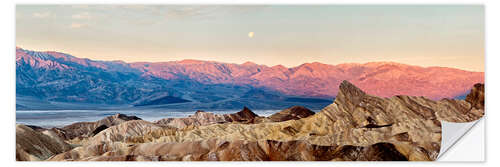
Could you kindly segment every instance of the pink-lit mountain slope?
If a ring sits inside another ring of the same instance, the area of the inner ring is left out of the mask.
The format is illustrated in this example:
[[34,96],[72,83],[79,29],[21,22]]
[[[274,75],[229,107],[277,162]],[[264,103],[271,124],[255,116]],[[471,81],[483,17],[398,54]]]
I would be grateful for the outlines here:
[[266,87],[289,95],[323,97],[334,97],[338,92],[337,88],[342,80],[347,80],[357,85],[368,93],[380,96],[387,97],[401,94],[415,96],[425,96],[433,99],[448,98],[459,96],[465,94],[470,89],[470,85],[484,82],[484,72],[471,72],[458,69],[442,67],[422,67],[390,62],[377,62],[361,64],[354,63],[334,65],[319,63],[306,63],[296,67],[289,68],[279,65],[270,67],[249,62],[242,64],[234,64],[209,61],[184,60],[180,61],[153,63],[131,63],[131,67],[144,72],[143,76],[153,76],[168,79],[176,79],[189,78],[204,83],[226,83],[242,85],[247,84],[257,87]]
[[[396,95],[424,96],[432,99],[451,98],[466,94],[472,85],[484,82],[484,72],[471,72],[458,69],[442,67],[422,67],[390,62],[375,62],[362,64],[354,63],[332,65],[320,63],[306,63],[296,67],[289,68],[279,65],[270,67],[249,62],[241,64],[226,63],[211,61],[188,60],[152,63],[148,62],[126,63],[122,61],[100,61],[78,58],[67,54],[56,52],[38,52],[16,48],[16,56],[17,72],[23,74],[18,77],[18,84],[29,79],[30,84],[44,84],[45,75],[37,74],[41,70],[45,74],[49,70],[67,70],[62,74],[77,73],[83,70],[90,71],[98,78],[103,74],[107,74],[111,71],[114,76],[116,72],[131,72],[145,79],[152,78],[169,80],[186,80],[198,82],[202,84],[212,84],[249,85],[256,88],[264,88],[277,91],[286,95],[308,97],[334,97],[338,92],[338,87],[342,80],[346,80],[358,86],[370,94],[386,97]],[[136,83],[143,82],[140,78]],[[77,75],[86,75],[85,72]]]

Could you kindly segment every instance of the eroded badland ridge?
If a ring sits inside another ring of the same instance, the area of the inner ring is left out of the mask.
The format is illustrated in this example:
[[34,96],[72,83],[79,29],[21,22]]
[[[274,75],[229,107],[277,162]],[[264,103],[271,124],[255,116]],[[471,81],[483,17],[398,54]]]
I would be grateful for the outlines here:
[[166,160],[208,161],[301,160],[309,161],[320,160],[332,161],[341,160],[400,160],[423,161],[435,160],[439,154],[441,139],[441,121],[456,122],[467,122],[476,120],[484,116],[484,84],[475,84],[465,100],[444,99],[435,101],[422,97],[400,95],[388,98],[383,98],[370,95],[348,82],[344,80],[340,85],[335,101],[316,114],[303,107],[292,107],[268,117],[259,116],[247,108],[237,113],[221,115],[200,111],[186,118],[167,118],[153,122],[144,121],[136,117],[119,114],[95,122],[77,123],[61,128],[45,129],[20,125],[16,125],[16,160],[80,161],[125,161],[132,160],[159,161]]

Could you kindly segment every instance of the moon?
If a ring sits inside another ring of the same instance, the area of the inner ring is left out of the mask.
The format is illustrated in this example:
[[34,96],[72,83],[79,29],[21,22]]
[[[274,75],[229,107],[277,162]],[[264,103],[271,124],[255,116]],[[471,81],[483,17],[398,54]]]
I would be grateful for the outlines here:
[[253,38],[254,34],[254,32],[249,32],[248,35],[249,38]]

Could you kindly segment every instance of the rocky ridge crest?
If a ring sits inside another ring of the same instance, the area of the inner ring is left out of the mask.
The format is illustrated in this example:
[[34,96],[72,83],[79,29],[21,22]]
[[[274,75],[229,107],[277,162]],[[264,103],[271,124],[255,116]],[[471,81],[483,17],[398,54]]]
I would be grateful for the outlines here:
[[[366,93],[349,82],[345,81],[340,84],[340,88],[335,102],[317,113],[303,118],[278,122],[268,121],[256,122],[256,117],[248,112],[239,115],[232,120],[244,120],[239,118],[253,118],[254,122],[242,121],[216,123],[220,120],[226,120],[224,116],[208,116],[215,119],[204,125],[192,126],[188,128],[179,128],[157,122],[153,123],[141,120],[127,121],[103,130],[81,142],[82,145],[71,150],[54,156],[48,159],[53,161],[70,160],[225,160],[401,160],[424,161],[435,160],[439,154],[441,139],[441,121],[456,122],[467,122],[476,120],[484,116],[484,90],[480,84],[474,87],[466,100],[443,99],[438,101],[430,100],[426,98],[400,95],[388,98],[382,98],[370,95]],[[194,117],[204,118],[205,112],[197,112]]]

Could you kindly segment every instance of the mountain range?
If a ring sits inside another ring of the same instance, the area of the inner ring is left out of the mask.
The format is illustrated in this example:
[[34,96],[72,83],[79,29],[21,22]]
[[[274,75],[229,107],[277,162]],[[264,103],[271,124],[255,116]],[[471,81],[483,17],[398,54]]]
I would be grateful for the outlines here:
[[431,99],[452,98],[463,96],[470,90],[470,85],[484,82],[484,72],[474,72],[444,67],[422,67],[391,62],[351,63],[332,65],[315,62],[289,68],[281,65],[271,66],[261,65],[250,62],[239,64],[210,61],[192,60],[161,62],[142,62],[128,63],[121,61],[102,61],[80,58],[64,53],[49,51],[43,52],[27,50],[16,47],[16,92],[18,109],[54,109],[93,108],[105,106],[120,107],[152,107],[219,109],[241,108],[247,106],[256,109],[281,108],[296,105],[301,105],[314,109],[322,108],[331,103],[338,92],[338,87],[343,80],[347,80],[357,85],[368,93],[384,97],[388,97],[402,94],[414,96],[424,96]]

